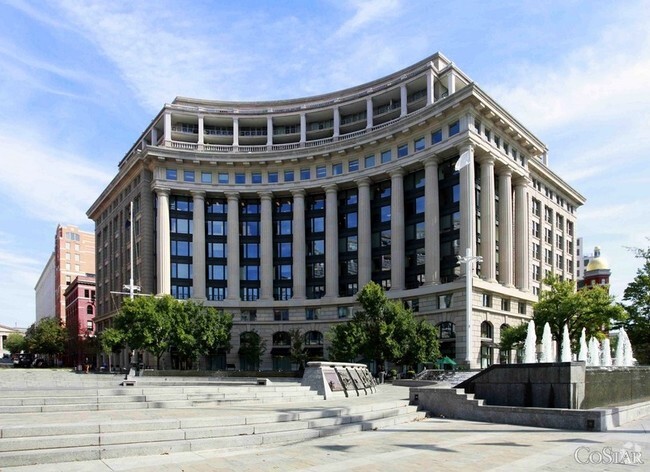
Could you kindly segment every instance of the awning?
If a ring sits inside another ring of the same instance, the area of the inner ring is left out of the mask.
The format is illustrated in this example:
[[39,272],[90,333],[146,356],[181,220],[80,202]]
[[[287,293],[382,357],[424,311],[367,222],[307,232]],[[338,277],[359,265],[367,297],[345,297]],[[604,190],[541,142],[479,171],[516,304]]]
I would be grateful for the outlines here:
[[446,356],[445,357],[436,361],[436,364],[441,365],[447,364],[452,365],[457,365],[457,363],[452,359]]
[[271,350],[271,356],[278,357],[288,357],[290,356],[291,348],[289,347],[273,347]]
[[494,341],[488,340],[482,340],[481,343],[482,346],[487,346],[493,348],[499,348],[499,344],[492,342]]

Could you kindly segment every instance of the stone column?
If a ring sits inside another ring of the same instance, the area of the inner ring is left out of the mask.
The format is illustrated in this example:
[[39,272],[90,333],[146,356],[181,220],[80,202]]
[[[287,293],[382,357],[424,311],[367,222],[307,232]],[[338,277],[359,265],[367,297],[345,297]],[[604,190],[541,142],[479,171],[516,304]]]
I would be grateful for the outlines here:
[[153,146],[157,146],[158,142],[158,131],[156,127],[154,125],[151,129],[151,145]]
[[[474,163],[474,146],[471,144],[466,144],[460,148],[461,156],[466,152],[470,153],[469,164],[463,167],[460,171],[460,247],[461,255],[466,253],[466,251],[469,247],[472,256],[476,256],[476,233],[475,229],[476,217],[475,192]],[[461,275],[465,275],[465,265],[461,265]]]
[[325,268],[326,284],[325,297],[332,298],[338,297],[339,292],[338,279],[338,227],[337,196],[337,189],[336,185],[329,185],[325,187],[326,197],[326,220],[325,243],[325,257],[326,261]]
[[233,118],[233,144],[234,148],[239,146],[239,122],[237,117]]
[[300,117],[300,143],[302,147],[306,141],[306,127],[307,129],[306,114],[301,112]]
[[170,146],[171,144],[171,133],[172,129],[171,116],[171,112],[165,110],[164,115],[164,142],[165,146]]
[[226,192],[227,202],[227,246],[228,250],[227,267],[227,300],[240,300],[240,253],[239,234],[240,230],[239,225],[239,192]]
[[206,300],[206,265],[205,218],[205,192],[201,191],[192,191],[193,201],[193,239],[192,243],[193,251],[192,259],[193,269],[193,298],[201,300]]
[[511,170],[507,168],[500,172],[499,177],[499,257],[499,281],[504,285],[508,287],[513,287],[513,224],[512,199],[512,193]]
[[530,269],[528,240],[529,230],[529,216],[528,212],[529,208],[527,184],[528,186],[528,178],[522,177],[515,182],[515,222],[516,226],[515,235],[515,281],[516,287],[523,291],[529,291],[529,273]]
[[333,110],[333,137],[336,138],[340,135],[340,111],[339,107],[335,107]]
[[404,170],[400,168],[390,173],[391,181],[391,290],[403,290],[405,287],[405,234],[404,209],[404,197],[403,182]]
[[199,114],[198,119],[198,144],[203,145],[204,143],[204,116]]
[[447,81],[448,95],[455,93],[455,73],[453,69],[450,69],[450,70],[447,76]]
[[370,194],[370,178],[357,179],[358,191],[358,250],[357,254],[358,260],[358,286],[359,292],[368,283],[371,281],[372,271],[371,241],[371,217]]
[[400,116],[406,116],[408,113],[407,103],[408,99],[407,90],[406,84],[402,84],[400,87]]
[[273,298],[273,232],[272,209],[272,192],[260,192],[261,206],[261,220],[260,243],[261,296],[261,299],[270,300]]
[[267,116],[267,146],[270,147],[273,145],[273,123],[272,116],[268,115],[270,116]]
[[306,247],[305,224],[305,193],[303,189],[292,190],[293,200],[293,237],[292,241],[293,251],[293,299],[304,299],[306,296]]
[[481,255],[483,259],[482,264],[482,277],[486,280],[492,282],[496,282],[496,221],[495,198],[494,167],[494,158],[489,155],[482,158],[480,163],[481,179],[481,192],[480,196],[481,220]]
[[439,210],[439,193],[438,170],[438,158],[434,156],[428,158],[424,161],[425,171],[425,280],[427,285],[440,284],[440,233]]
[[432,69],[428,69],[426,72],[426,78],[427,92],[426,105],[432,105],[435,101],[434,87],[435,81],[435,77],[434,73]]
[[169,204],[170,188],[155,187],[154,189],[157,195],[157,222],[156,226],[157,236],[157,294],[162,295],[171,293],[171,266],[170,225]]
[[373,104],[372,97],[367,97],[366,101],[367,121],[367,127],[365,128],[372,128],[373,126]]

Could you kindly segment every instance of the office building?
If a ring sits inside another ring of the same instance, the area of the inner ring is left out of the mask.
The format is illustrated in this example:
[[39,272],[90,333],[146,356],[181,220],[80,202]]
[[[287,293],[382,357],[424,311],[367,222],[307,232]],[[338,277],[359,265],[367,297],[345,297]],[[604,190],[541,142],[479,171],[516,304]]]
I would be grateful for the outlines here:
[[[372,279],[386,289],[389,298],[399,299],[438,327],[443,353],[474,368],[515,359],[512,353],[498,353],[501,328],[529,320],[545,273],[574,279],[576,210],[585,199],[549,168],[547,147],[442,54],[435,55],[374,82],[314,97],[263,102],[228,102],[178,97],[159,112],[119,163],[117,175],[90,208],[87,215],[96,222],[98,330],[108,325],[121,304],[121,294],[130,272],[129,203],[134,202],[134,274],[143,293],[170,294],[180,299],[195,299],[233,314],[232,351],[219,362],[252,369],[238,355],[240,340],[252,335],[262,336],[268,347],[261,369],[288,369],[288,332],[300,328],[313,357],[327,356],[327,331],[331,325],[351,319],[356,308],[356,293]],[[465,268],[456,259],[468,250],[483,261],[471,265],[473,291],[471,316],[465,310]],[[468,164],[455,171],[460,156]]]

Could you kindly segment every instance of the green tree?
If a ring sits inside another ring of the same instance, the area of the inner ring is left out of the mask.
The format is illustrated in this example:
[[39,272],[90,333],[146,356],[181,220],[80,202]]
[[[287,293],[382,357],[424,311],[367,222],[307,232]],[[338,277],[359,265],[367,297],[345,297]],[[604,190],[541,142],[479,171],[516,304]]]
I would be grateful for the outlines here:
[[501,330],[501,341],[499,347],[500,351],[508,351],[522,347],[525,341],[527,335],[528,327],[528,323],[522,323],[516,326],[509,326]]
[[619,305],[614,303],[614,297],[610,296],[606,288],[599,286],[590,287],[579,291],[575,290],[575,281],[561,281],[552,275],[544,280],[544,284],[549,288],[540,292],[539,301],[533,306],[534,312],[534,319],[538,338],[541,337],[544,325],[548,321],[554,339],[562,341],[563,325],[567,325],[573,345],[572,350],[576,352],[582,329],[585,328],[587,340],[592,337],[603,338],[604,332],[610,329],[613,321],[623,321],[627,315],[624,309]]
[[58,319],[48,317],[42,319],[38,322],[31,325],[27,330],[25,336],[25,341],[30,352],[38,354],[44,354],[50,357],[57,357],[65,351],[68,338],[66,330]]
[[258,370],[262,356],[266,351],[266,343],[255,330],[242,333],[240,340],[240,347],[238,352],[241,360],[244,365],[241,366],[242,370]]
[[123,333],[125,342],[131,349],[148,351],[156,357],[158,370],[160,366],[160,358],[169,349],[174,315],[180,308],[180,302],[169,295],[158,298],[150,296],[137,297],[133,299],[125,299],[123,304],[115,320],[115,326]]
[[405,308],[401,302],[388,300],[382,287],[371,281],[363,288],[357,298],[363,309],[355,313],[353,319],[344,325],[336,325],[329,336],[333,344],[329,354],[337,360],[351,360],[356,357],[361,356],[374,361],[377,369],[381,368],[385,361],[411,366],[421,362],[433,361],[439,354],[438,345],[435,329],[424,322],[416,323],[411,311]]
[[10,333],[4,343],[4,347],[12,354],[17,354],[28,349],[27,346],[26,340],[24,335],[17,333]]
[[214,356],[221,351],[229,352],[231,348],[231,332],[233,324],[233,318],[231,314],[220,312],[212,307],[207,307],[199,305],[193,302],[188,302],[184,308],[190,313],[189,317],[192,321],[192,334],[195,340],[196,351],[196,355]]
[[124,335],[121,330],[114,328],[106,328],[99,333],[97,337],[100,350],[108,355],[109,363],[109,372],[112,370],[110,353],[118,353],[124,346]]
[[298,368],[301,373],[304,369],[308,358],[308,356],[304,349],[304,335],[300,329],[294,329],[289,332],[291,338],[291,342],[290,353],[291,361],[299,366]]
[[637,271],[636,277],[628,285],[624,292],[623,300],[626,308],[629,314],[629,318],[622,324],[624,326],[630,340],[636,358],[639,363],[646,365],[650,363],[650,248],[646,249],[635,249],[635,256],[643,260],[643,264]]

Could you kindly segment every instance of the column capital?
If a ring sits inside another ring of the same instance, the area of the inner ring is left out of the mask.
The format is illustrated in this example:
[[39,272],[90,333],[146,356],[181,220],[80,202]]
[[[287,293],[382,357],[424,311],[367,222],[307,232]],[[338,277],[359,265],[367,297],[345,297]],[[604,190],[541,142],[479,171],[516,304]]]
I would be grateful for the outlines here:
[[512,172],[513,174],[512,168],[508,165],[502,165],[504,166],[499,166],[497,169],[497,173],[499,176],[508,177],[512,177]]
[[491,153],[486,153],[476,158],[477,162],[481,165],[486,164],[490,165],[494,165],[496,160],[494,155]]
[[440,160],[439,156],[436,154],[432,154],[432,155],[424,159],[423,163],[425,168],[435,165],[439,165]]
[[258,194],[260,198],[261,201],[266,200],[272,200],[273,194],[271,191],[259,191]]
[[169,196],[171,192],[171,188],[155,185],[154,184],[153,189],[156,193],[156,194],[160,196],[163,195]]
[[369,177],[362,177],[360,178],[355,180],[355,184],[356,183],[358,187],[368,187],[370,186],[371,180]]
[[475,145],[470,141],[469,140],[459,144],[456,146],[459,152],[472,151],[475,149]]
[[398,167],[388,172],[390,177],[392,178],[396,177],[400,177],[405,175],[405,171],[403,167]]
[[239,200],[240,193],[236,191],[228,191],[223,193],[226,196],[228,200]]
[[199,198],[204,199],[206,195],[206,192],[201,190],[191,190],[191,195],[195,198]]
[[304,189],[300,188],[296,189],[292,189],[291,191],[291,194],[295,197],[305,197],[306,193]]
[[327,194],[332,193],[336,193],[338,189],[338,186],[335,184],[329,184],[323,187],[325,191]]
[[513,185],[516,187],[525,187],[529,185],[532,181],[533,180],[526,176],[518,176],[514,178],[513,179]]

